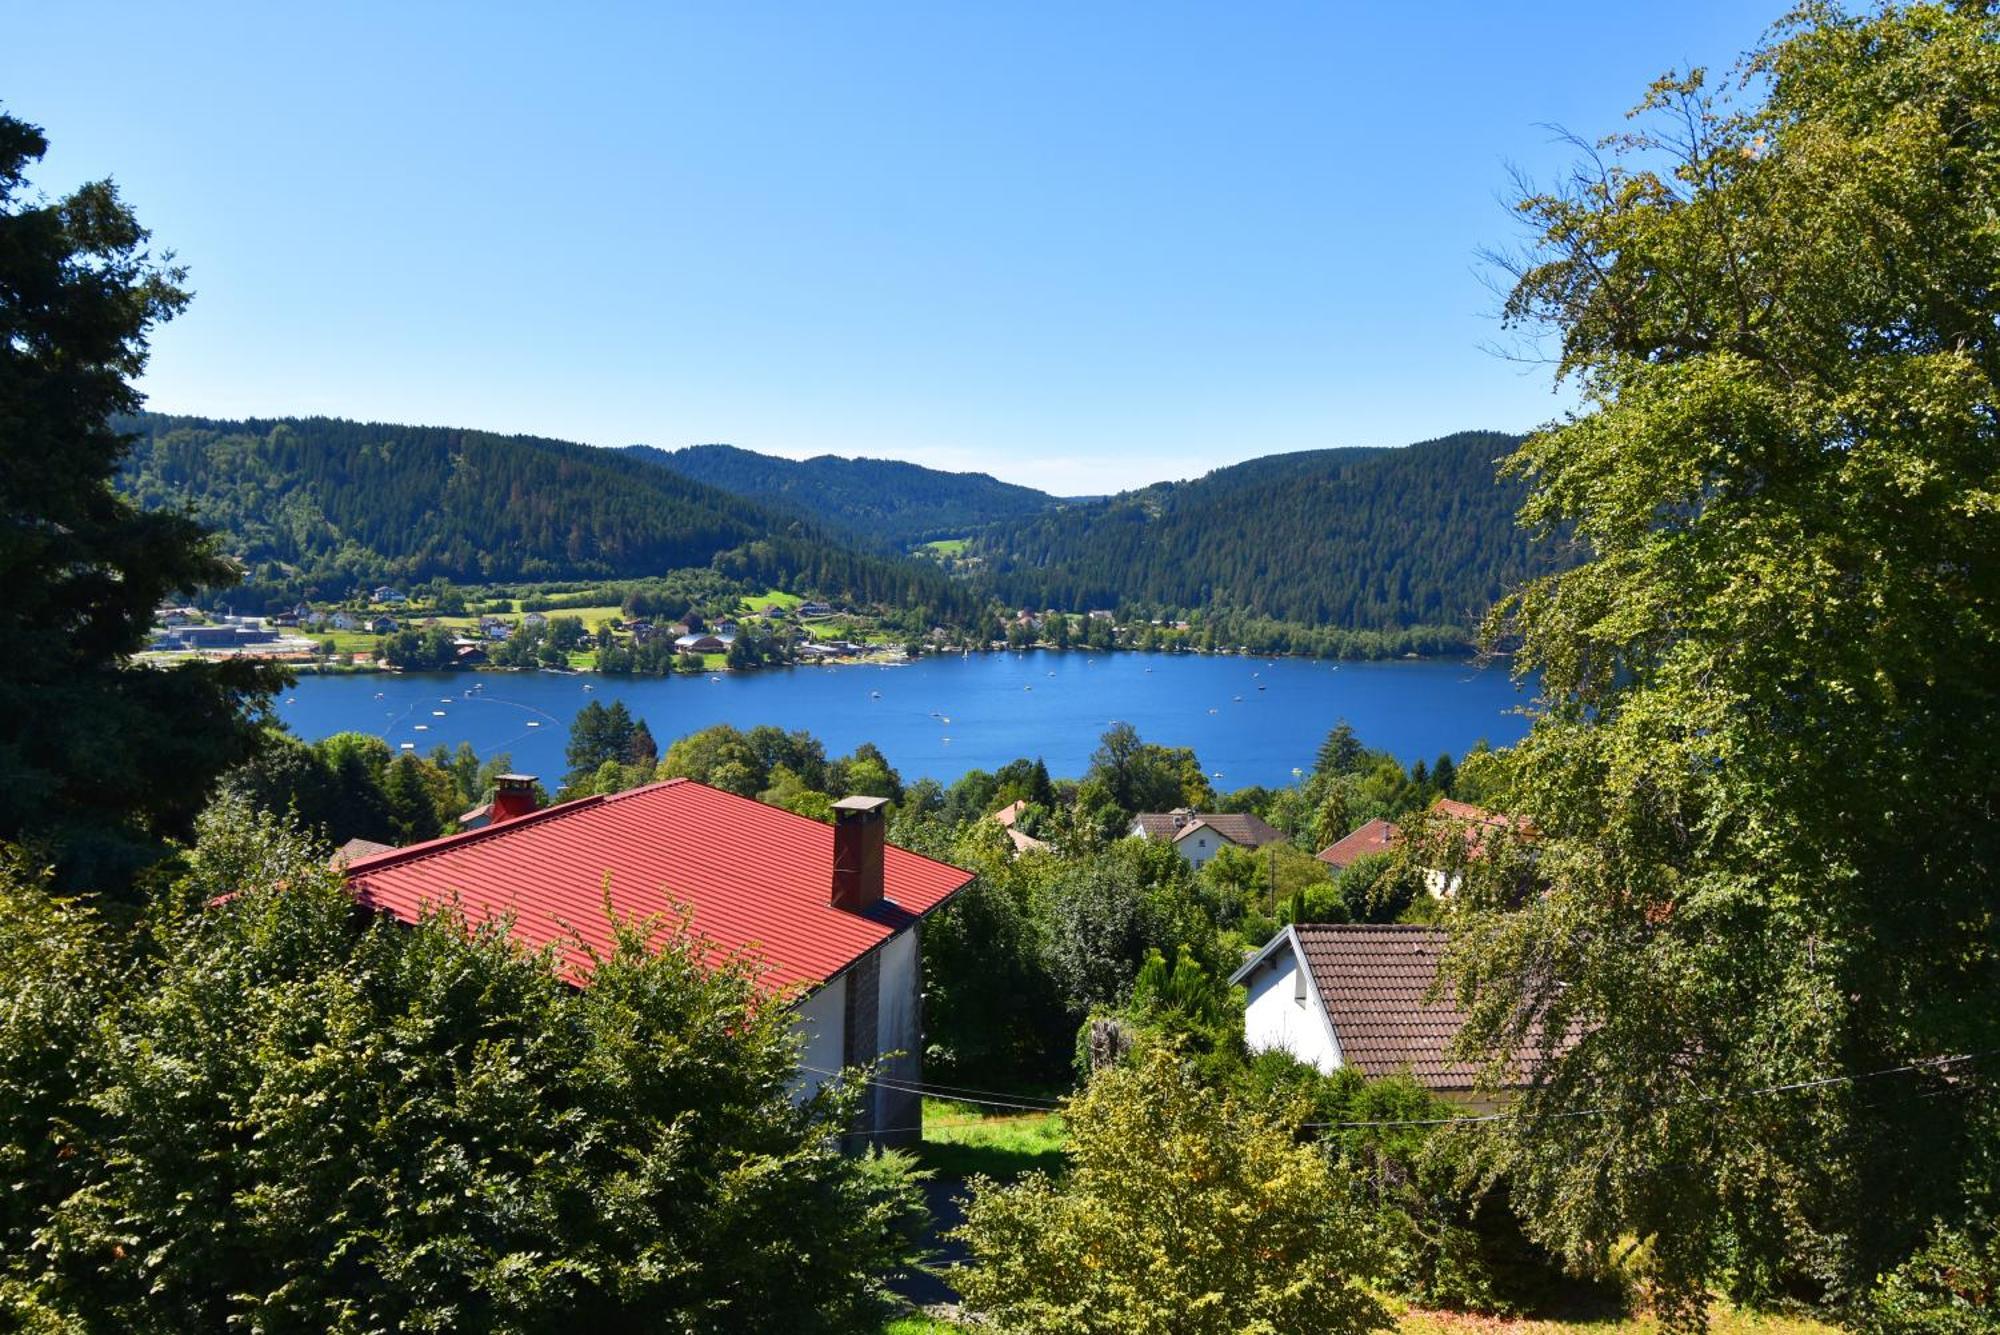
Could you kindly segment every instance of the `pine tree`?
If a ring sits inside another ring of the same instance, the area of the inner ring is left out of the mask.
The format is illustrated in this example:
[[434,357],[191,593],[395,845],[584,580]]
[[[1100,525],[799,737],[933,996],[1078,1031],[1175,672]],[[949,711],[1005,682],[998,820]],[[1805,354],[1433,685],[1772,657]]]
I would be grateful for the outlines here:
[[261,735],[250,716],[288,678],[278,669],[236,659],[158,670],[134,666],[157,605],[175,593],[235,583],[235,567],[219,557],[202,527],[180,512],[143,512],[112,489],[131,442],[111,421],[140,404],[133,382],[147,365],[149,329],[179,313],[188,300],[180,270],[147,250],[148,235],[108,181],[89,183],[63,199],[46,202],[26,185],[26,170],[48,150],[40,129],[0,112],[0,565],[0,763],[0,841],[39,841],[53,852],[65,884],[113,890],[156,853],[163,838],[185,836],[221,773],[251,756]]

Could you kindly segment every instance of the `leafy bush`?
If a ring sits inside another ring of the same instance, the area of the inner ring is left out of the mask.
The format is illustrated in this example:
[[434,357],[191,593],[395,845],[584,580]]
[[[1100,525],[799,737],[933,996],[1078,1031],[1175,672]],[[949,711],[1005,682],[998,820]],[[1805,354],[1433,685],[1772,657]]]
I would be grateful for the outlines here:
[[1924,1247],[1882,1280],[1868,1298],[1865,1325],[1886,1335],[1987,1335],[2000,1330],[2000,1220],[1986,1219],[1962,1228],[1938,1226]]
[[1068,1108],[1072,1170],[1059,1180],[1037,1172],[1008,1187],[974,1178],[966,1224],[953,1235],[966,1241],[977,1263],[960,1273],[967,1304],[1021,1335],[1086,1333],[1353,1332],[1384,1328],[1388,1315],[1365,1286],[1379,1264],[1365,1216],[1351,1199],[1349,1182],[1317,1148],[1299,1145],[1281,1122],[1212,1091],[1169,1046],[1154,1044],[1134,1065],[1107,1067]]
[[1467,1162],[1467,1137],[1483,1134],[1480,1129],[1412,1125],[1337,1127],[1337,1123],[1420,1123],[1464,1115],[1464,1110],[1432,1094],[1407,1076],[1369,1080],[1350,1067],[1324,1074],[1281,1051],[1255,1055],[1239,1072],[1238,1088],[1246,1099],[1315,1138],[1357,1178],[1385,1247],[1384,1276],[1389,1288],[1424,1305],[1497,1313],[1516,1313],[1537,1307],[1561,1288],[1575,1292],[1575,1281],[1565,1278],[1559,1259],[1528,1237],[1509,1201],[1507,1182],[1482,1180]]

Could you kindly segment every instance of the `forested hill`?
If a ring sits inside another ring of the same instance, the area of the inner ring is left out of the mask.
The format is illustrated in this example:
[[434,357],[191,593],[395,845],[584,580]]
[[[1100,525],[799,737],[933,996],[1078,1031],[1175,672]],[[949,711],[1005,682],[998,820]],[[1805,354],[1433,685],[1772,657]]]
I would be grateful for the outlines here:
[[981,558],[1003,597],[1016,606],[1074,608],[1140,603],[1166,608],[1219,610],[1289,622],[1357,630],[1387,630],[1421,626],[1470,627],[1504,590],[1559,559],[1546,544],[1533,547],[1514,521],[1523,489],[1495,480],[1495,461],[1515,448],[1517,437],[1469,431],[1399,449],[1336,449],[1269,456],[1215,471],[1195,481],[1162,484],[992,527],[975,536],[968,553]]
[[236,421],[140,414],[119,423],[137,436],[120,483],[146,507],[190,506],[247,565],[253,591],[339,595],[362,583],[418,581],[441,576],[461,583],[642,578],[677,568],[715,565],[729,574],[860,602],[884,602],[970,614],[973,593],[920,563],[858,553],[813,523],[665,470],[625,453],[542,438],[318,418]]
[[948,472],[899,461],[824,455],[801,461],[773,457],[717,443],[668,451],[649,446],[631,446],[626,452],[681,475],[740,495],[776,502],[874,543],[901,546],[928,539],[960,536],[977,526],[1042,512],[1056,504],[1056,498],[1032,488],[1005,483],[983,473]]

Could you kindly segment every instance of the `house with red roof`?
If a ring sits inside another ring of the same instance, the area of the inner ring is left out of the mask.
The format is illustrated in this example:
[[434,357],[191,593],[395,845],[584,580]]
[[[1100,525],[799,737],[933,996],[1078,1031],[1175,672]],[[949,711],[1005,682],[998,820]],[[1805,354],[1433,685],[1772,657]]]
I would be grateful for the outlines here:
[[[1456,835],[1464,860],[1478,860],[1495,837],[1510,831],[1532,836],[1532,827],[1507,815],[1444,796],[1435,799],[1424,819]],[[1316,854],[1316,858],[1339,874],[1365,855],[1391,851],[1401,843],[1405,834],[1396,823],[1382,819],[1371,820]],[[1455,867],[1424,867],[1423,874],[1427,888],[1434,897],[1448,897],[1456,893],[1463,876]]]
[[1390,851],[1400,842],[1401,832],[1395,823],[1379,818],[1371,820],[1316,854],[1317,860],[1328,865],[1336,872],[1344,871],[1361,857]]
[[794,1009],[801,1034],[801,1098],[843,1067],[883,1061],[855,1129],[887,1144],[915,1141],[921,1121],[921,924],[973,880],[973,874],[884,842],[884,799],[852,796],[834,804],[833,826],[689,780],[677,779],[535,809],[532,777],[509,775],[479,828],[412,846],[352,858],[343,866],[347,885],[362,907],[412,923],[433,907],[453,905],[473,924],[505,916],[513,936],[528,949],[551,948],[575,985],[589,987],[592,952],[608,953],[615,942],[606,910],[631,920],[688,915],[688,928],[714,960],[749,958],[760,968],[763,987]]

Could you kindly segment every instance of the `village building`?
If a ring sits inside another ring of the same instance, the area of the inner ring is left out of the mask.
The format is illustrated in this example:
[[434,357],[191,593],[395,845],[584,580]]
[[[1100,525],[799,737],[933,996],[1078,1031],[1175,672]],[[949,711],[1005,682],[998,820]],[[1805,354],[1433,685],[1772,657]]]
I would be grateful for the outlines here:
[[1465,1017],[1452,998],[1431,996],[1447,937],[1443,929],[1408,925],[1296,924],[1279,933],[1229,980],[1247,991],[1243,1037],[1252,1052],[1282,1050],[1326,1073],[1349,1066],[1371,1079],[1405,1074],[1433,1093],[1474,1110],[1490,1110],[1493,1102],[1476,1089],[1477,1066],[1450,1056],[1450,1049]]
[[1345,870],[1361,857],[1390,851],[1400,843],[1401,831],[1395,823],[1380,818],[1371,820],[1316,854],[1317,860],[1327,865],[1337,872]]
[[1049,843],[1033,836],[1019,828],[1019,821],[1029,804],[1026,799],[1018,799],[993,814],[990,818],[1002,827],[1012,846],[1015,857],[1031,851],[1047,851],[1050,847]]
[[1180,808],[1168,813],[1143,813],[1137,816],[1128,831],[1128,835],[1171,842],[1184,859],[1195,868],[1203,866],[1225,846],[1254,850],[1287,838],[1282,832],[1251,813],[1200,813],[1188,808]]
[[855,1126],[862,1142],[911,1143],[919,1137],[922,1033],[919,933],[924,919],[970,883],[974,874],[884,842],[884,798],[850,797],[835,803],[833,826],[682,778],[536,809],[532,776],[503,775],[494,803],[461,819],[485,821],[469,832],[352,860],[345,865],[346,883],[361,907],[413,923],[432,907],[454,903],[473,925],[504,916],[515,939],[531,950],[552,947],[565,974],[579,987],[589,987],[593,953],[606,954],[615,944],[605,908],[632,922],[688,913],[688,929],[712,961],[746,956],[761,968],[760,988],[791,1007],[803,1039],[797,1091],[802,1099],[842,1068],[881,1062]]
[[690,632],[678,636],[673,643],[679,652],[697,654],[726,652],[736,639],[735,634],[720,634],[701,632]]
[[401,604],[408,601],[407,595],[394,587],[384,585],[374,589],[371,595],[371,601],[384,604]]
[[[1451,798],[1439,797],[1428,810],[1427,819],[1456,829],[1467,860],[1480,858],[1491,840],[1503,832],[1527,828],[1509,816]],[[1403,831],[1396,823],[1379,819],[1370,821],[1318,853],[1317,859],[1339,873],[1363,856],[1390,851],[1403,841]],[[1457,892],[1463,878],[1460,869],[1426,866],[1422,872],[1426,888],[1433,897],[1448,897]]]

